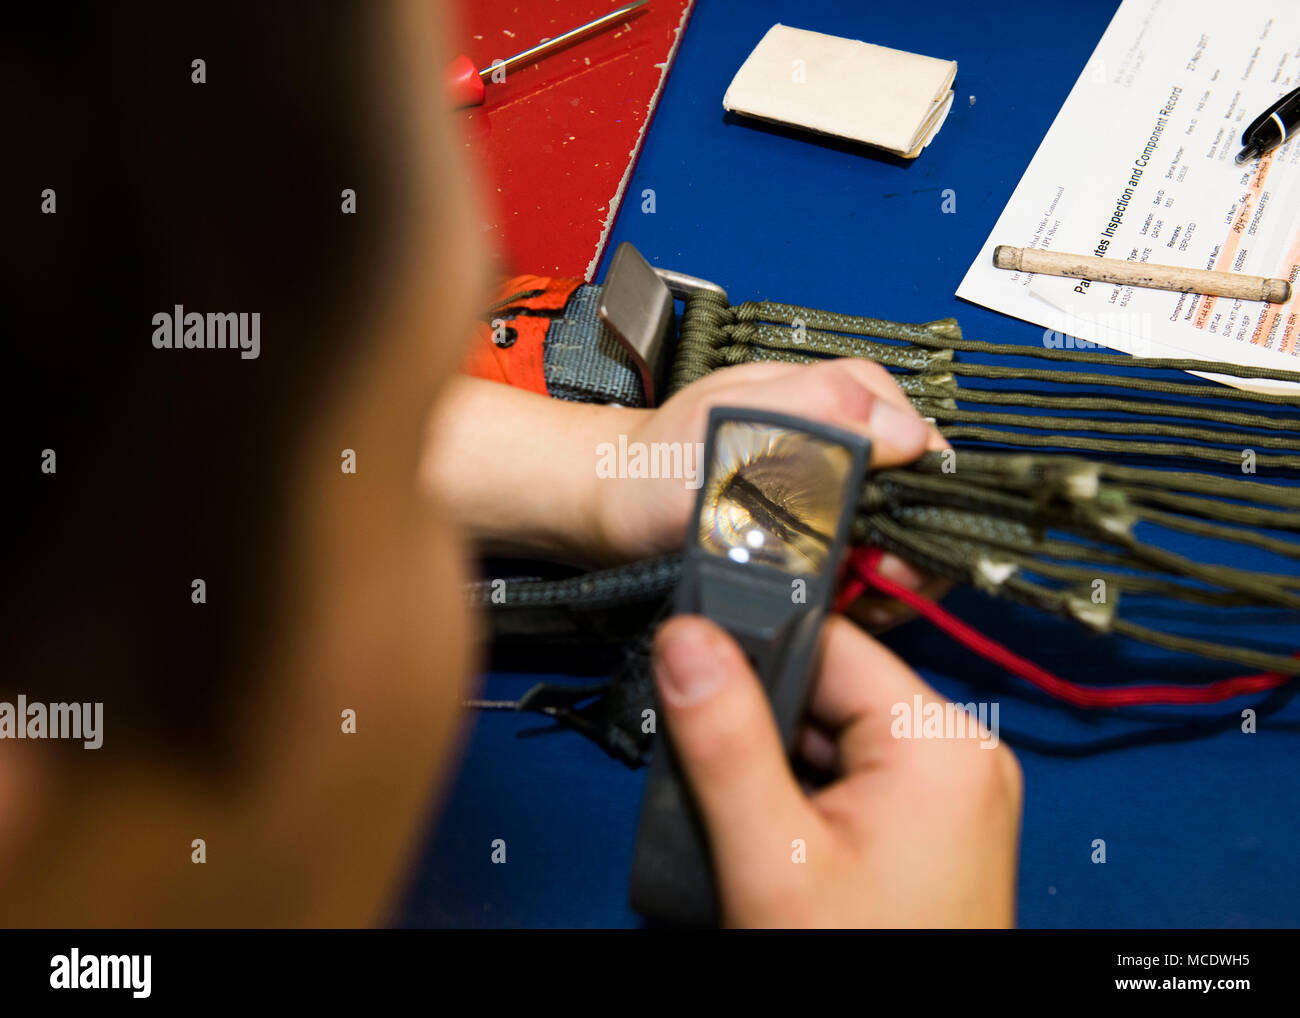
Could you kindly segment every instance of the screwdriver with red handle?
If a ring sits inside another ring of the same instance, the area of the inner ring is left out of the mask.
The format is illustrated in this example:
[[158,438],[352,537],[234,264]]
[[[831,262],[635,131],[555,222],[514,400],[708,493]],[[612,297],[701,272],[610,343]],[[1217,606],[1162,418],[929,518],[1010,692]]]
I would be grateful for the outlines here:
[[532,62],[543,56],[584,36],[602,30],[648,2],[648,0],[637,0],[552,39],[542,42],[503,61],[498,61],[483,69],[477,69],[468,56],[462,54],[452,61],[447,70],[447,86],[453,107],[460,108],[482,104],[485,97],[485,84],[496,71],[506,73],[515,68]]

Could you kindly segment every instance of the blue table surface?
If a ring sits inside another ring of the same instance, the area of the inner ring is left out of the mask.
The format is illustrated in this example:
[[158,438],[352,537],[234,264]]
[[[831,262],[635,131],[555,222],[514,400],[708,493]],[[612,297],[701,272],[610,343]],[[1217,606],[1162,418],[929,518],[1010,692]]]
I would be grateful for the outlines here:
[[[993,5],[697,0],[608,247],[630,240],[653,262],[719,282],[734,300],[771,299],[911,322],[956,315],[968,337],[1040,345],[1043,330],[958,300],[953,295],[1117,7],[1113,0],[1052,4],[1015,0]],[[1300,710],[1288,691],[1211,707],[1082,713],[1047,700],[918,620],[884,638],[938,690],[956,701],[998,700],[1003,738],[1016,749],[1026,775],[1017,920],[1025,927],[1292,927],[1300,925]],[[641,925],[626,904],[626,888],[645,771],[629,769],[580,736],[532,714],[469,714],[461,768],[433,810],[433,828],[394,921],[402,926],[469,927],[621,927]],[[734,72],[767,29],[776,22],[957,60],[956,101],[935,141],[910,165],[727,117],[720,100]],[[1244,669],[1177,656],[1128,641],[1091,637],[1073,625],[961,589],[945,601],[950,609],[1059,674],[1084,682],[1196,681],[1236,674]],[[1300,649],[1300,626],[1278,613],[1189,617],[1167,606],[1147,618],[1178,632],[1245,636],[1279,650]],[[484,696],[513,699],[540,676],[498,673],[487,676]],[[1241,732],[1239,711],[1259,705],[1258,732]],[[1183,538],[1170,546],[1186,555],[1198,553],[1197,538]],[[491,860],[494,839],[506,841],[506,865]],[[645,188],[655,190],[655,214],[640,211]],[[1106,863],[1092,862],[1094,839],[1105,839]],[[956,213],[941,211],[946,188],[955,192]]]

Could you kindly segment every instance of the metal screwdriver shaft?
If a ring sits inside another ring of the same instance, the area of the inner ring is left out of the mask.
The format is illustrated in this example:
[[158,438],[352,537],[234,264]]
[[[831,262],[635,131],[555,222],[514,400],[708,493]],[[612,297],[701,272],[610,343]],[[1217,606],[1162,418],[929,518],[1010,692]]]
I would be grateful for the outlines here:
[[649,0],[635,0],[594,20],[481,69],[475,69],[468,57],[463,55],[452,62],[447,76],[454,107],[463,107],[482,103],[485,95],[485,85],[496,71],[508,72],[521,66],[534,62],[542,57],[584,37],[602,30],[646,4]]
[[499,68],[507,72],[535,60],[580,38],[599,31],[622,18],[634,10],[646,4],[649,0],[637,0],[552,39],[543,42],[479,71],[480,78],[486,82],[493,71]]

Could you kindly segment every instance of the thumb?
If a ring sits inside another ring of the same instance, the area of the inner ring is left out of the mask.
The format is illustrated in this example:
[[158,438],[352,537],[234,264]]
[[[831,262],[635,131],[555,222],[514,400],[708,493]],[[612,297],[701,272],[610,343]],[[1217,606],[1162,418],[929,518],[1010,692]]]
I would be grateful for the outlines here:
[[665,623],[655,636],[654,671],[659,703],[665,714],[668,734],[705,826],[718,870],[739,877],[746,872],[770,871],[773,860],[789,861],[791,837],[807,837],[817,821],[791,772],[766,695],[740,648],[720,627],[698,616],[678,616]]

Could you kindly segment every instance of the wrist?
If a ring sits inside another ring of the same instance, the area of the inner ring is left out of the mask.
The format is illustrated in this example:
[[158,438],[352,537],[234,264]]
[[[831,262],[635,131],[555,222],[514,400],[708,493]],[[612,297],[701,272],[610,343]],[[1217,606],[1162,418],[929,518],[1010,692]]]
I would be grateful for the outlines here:
[[654,411],[621,407],[600,407],[601,413],[593,418],[593,426],[585,437],[585,473],[578,487],[582,493],[583,532],[587,535],[589,554],[594,564],[603,567],[623,563],[635,557],[637,552],[629,532],[631,522],[624,496],[627,480],[618,468],[620,445],[632,445],[645,421]]

